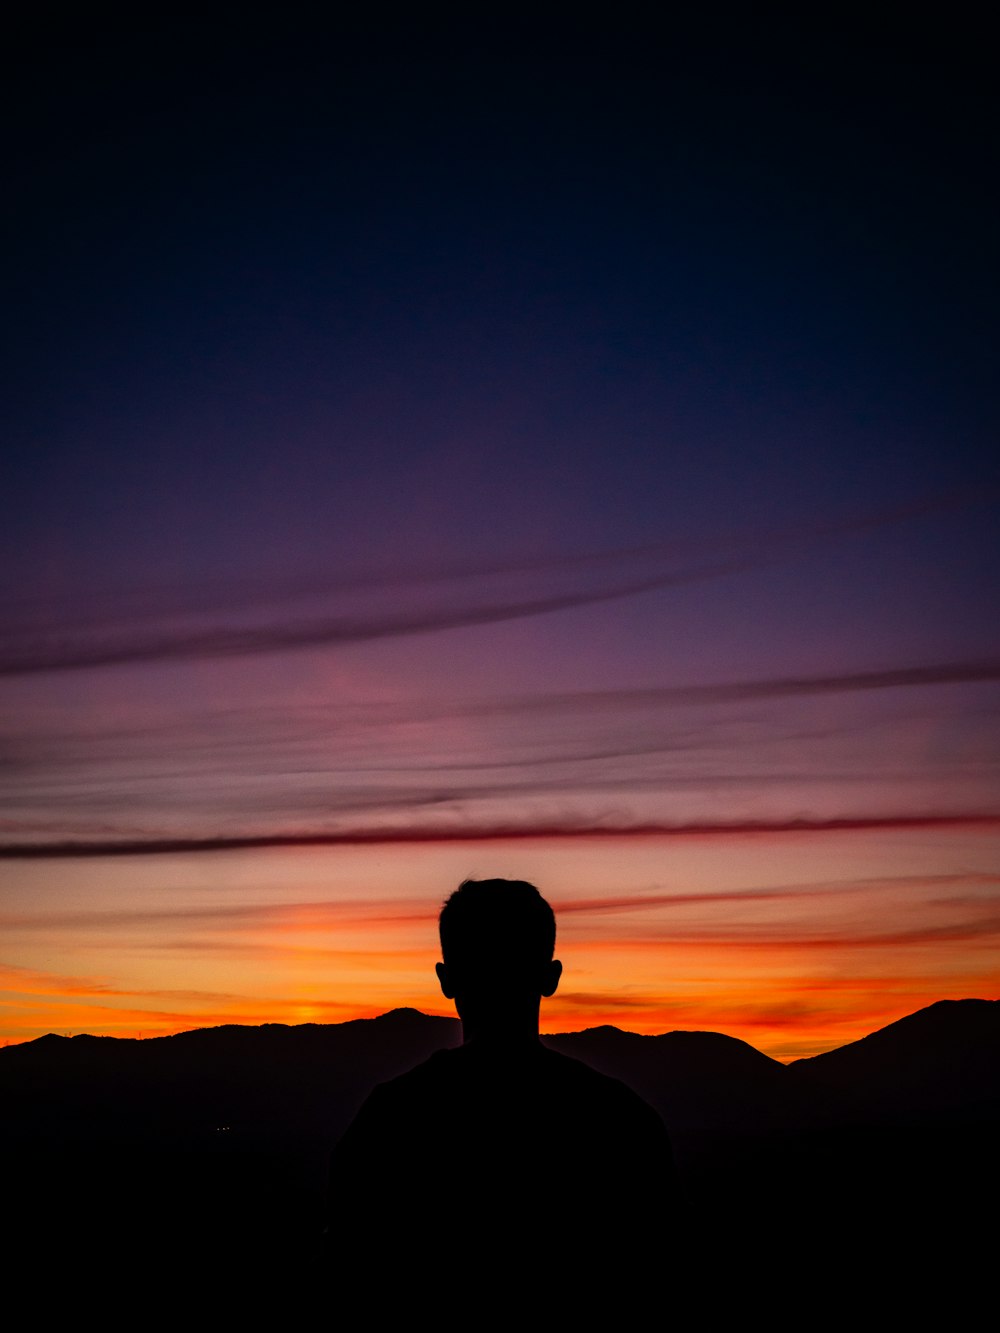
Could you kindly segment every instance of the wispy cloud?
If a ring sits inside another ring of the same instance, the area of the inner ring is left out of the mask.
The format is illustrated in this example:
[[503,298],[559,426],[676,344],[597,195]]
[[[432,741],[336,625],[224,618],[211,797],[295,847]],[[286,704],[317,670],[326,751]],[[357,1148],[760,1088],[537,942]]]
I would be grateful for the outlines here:
[[765,929],[741,928],[741,933],[729,935],[711,930],[684,932],[672,935],[673,939],[708,941],[723,947],[758,949],[788,949],[804,951],[875,949],[946,943],[960,943],[968,947],[978,943],[995,950],[997,937],[1000,933],[1000,914],[964,921],[888,931],[850,931],[810,934],[790,929],[784,936]]
[[6,617],[9,627],[0,640],[0,677],[187,660],[239,657],[429,633],[538,616],[731,575],[782,561],[815,545],[982,500],[980,496],[955,494],[831,523],[739,535],[711,543],[675,543],[487,566],[365,573],[337,580],[307,580],[298,585],[261,582],[213,592],[191,589],[132,592],[98,605],[89,619],[67,606],[28,607]]
[[412,900],[390,900],[350,899],[337,901],[321,900],[250,903],[216,903],[206,906],[179,905],[175,907],[145,908],[139,907],[0,913],[0,926],[7,930],[46,929],[103,931],[120,927],[145,929],[156,926],[215,927],[229,935],[240,930],[274,926],[292,919],[300,929],[326,928],[346,921],[357,928],[388,923],[402,924],[435,920],[440,905],[415,904]]
[[[776,828],[801,824],[781,813],[830,817],[889,807],[900,817],[990,814],[997,773],[994,719],[978,712],[974,732],[964,711],[952,744],[922,744],[923,715],[855,708],[821,724],[795,710],[802,697],[919,689],[918,706],[928,708],[927,687],[960,686],[967,709],[971,690],[1000,679],[1000,658],[803,677],[776,677],[714,684],[480,698],[206,711],[130,728],[113,723],[67,728],[59,716],[10,721],[0,735],[0,854],[91,854],[354,842],[445,841],[548,836],[566,838],[659,827],[666,833],[693,830],[719,808],[737,823],[761,815],[763,792]],[[665,807],[675,816],[662,826],[657,817]],[[817,793],[803,808],[803,791]]]
[[0,845],[1,859],[36,859],[131,856],[218,852],[262,848],[466,843],[483,841],[648,839],[653,838],[711,838],[756,835],[778,835],[959,828],[1000,828],[1000,811],[961,811],[942,814],[896,814],[820,818],[665,821],[638,823],[541,822],[446,825],[418,825],[194,837],[151,836],[146,838],[7,842]]
[[[322,771],[380,774],[516,769],[725,748],[734,738],[744,745],[746,736],[721,735],[703,716],[682,725],[678,717],[665,722],[663,709],[719,705],[954,685],[990,684],[1000,681],[1000,656],[939,663],[906,664],[877,670],[847,671],[824,675],[757,678],[701,685],[677,685],[400,702],[256,709],[221,709],[211,713],[180,714],[169,721],[130,727],[111,725],[69,729],[60,717],[57,727],[20,726],[12,718],[0,736],[0,766],[21,780],[54,767],[87,769],[97,763],[132,762],[151,753],[167,771],[229,771],[237,760],[301,764],[311,752],[322,758]],[[380,735],[399,743],[400,727],[487,718],[523,723],[531,730],[515,732],[516,737],[536,735],[540,718],[575,725],[575,719],[609,718],[612,726],[623,712],[642,722],[642,734],[611,735],[603,744],[545,734],[543,751],[492,755],[490,759],[448,754],[439,736],[434,751],[416,762],[403,751],[381,760],[370,748]],[[829,732],[807,731],[801,739],[823,739]],[[657,726],[651,737],[647,721],[655,713]]]
[[647,1009],[651,1006],[649,998],[602,992],[576,991],[559,990],[558,994],[562,1006],[582,1007],[589,1010],[612,1009],[630,1010],[635,1009]]
[[[870,894],[874,892],[976,884],[1000,886],[1000,875],[970,873],[906,875],[793,884],[698,892],[670,891],[628,895],[612,895],[557,901],[558,914],[596,914],[625,912],[649,909],[685,908],[690,906],[790,900],[812,901],[825,897],[841,898],[850,893]],[[939,900],[943,904],[974,902],[980,904],[987,899],[957,897]]]
[[[266,944],[237,942],[242,934],[292,923],[297,932],[323,932],[347,926],[353,931],[415,925],[435,926],[441,901],[361,897],[260,902],[219,903],[197,906],[185,901],[174,906],[0,911],[0,927],[7,932],[45,930],[103,933],[120,929],[148,931],[166,926],[198,934],[197,950],[242,948],[270,954],[285,947],[296,956],[351,957],[368,952],[363,949],[326,948],[297,941],[286,945],[272,933]],[[946,874],[904,875],[807,882],[693,892],[682,890],[653,890],[642,893],[599,894],[584,898],[551,898],[558,919],[654,911],[658,914],[698,906],[707,908],[777,901],[811,903],[829,899],[939,889],[949,886],[1000,888],[1000,874],[965,871]],[[993,894],[958,894],[927,899],[930,908],[993,910]],[[191,948],[191,940],[155,938],[153,946],[164,949]],[[217,943],[206,937],[205,930],[221,933]]]
[[141,998],[200,1004],[227,1002],[247,1002],[251,997],[234,993],[181,988],[156,989],[128,987],[99,979],[47,972],[0,962],[0,990],[20,994],[57,995],[62,997]]
[[[628,940],[630,950],[660,952],[667,945],[693,946],[698,945],[729,951],[746,950],[759,957],[772,951],[844,951],[958,943],[964,946],[981,945],[994,952],[1000,930],[1000,917],[994,910],[960,920],[889,930],[860,926],[823,929],[801,920],[790,920],[786,924],[742,922],[737,926],[708,918],[692,923],[647,926],[642,934]],[[587,947],[598,952],[622,948],[621,939],[609,936],[587,941]]]

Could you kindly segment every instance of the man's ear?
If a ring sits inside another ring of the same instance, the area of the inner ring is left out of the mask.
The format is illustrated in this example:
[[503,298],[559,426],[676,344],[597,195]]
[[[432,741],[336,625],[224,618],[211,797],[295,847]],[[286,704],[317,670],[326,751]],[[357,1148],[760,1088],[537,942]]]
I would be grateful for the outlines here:
[[454,990],[451,985],[446,965],[442,962],[438,962],[435,967],[436,974],[443,994],[445,998],[454,999]]
[[553,960],[543,968],[542,979],[541,995],[545,997],[551,997],[557,989],[562,973],[562,963],[558,960]]

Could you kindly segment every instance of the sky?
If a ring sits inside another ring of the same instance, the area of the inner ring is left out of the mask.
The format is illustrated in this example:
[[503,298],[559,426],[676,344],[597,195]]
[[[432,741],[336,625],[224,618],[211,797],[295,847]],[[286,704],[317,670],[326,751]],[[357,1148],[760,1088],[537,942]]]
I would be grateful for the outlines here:
[[1000,639],[996,631],[998,458],[995,92],[985,32],[910,15],[907,30],[844,14],[766,15],[723,5],[704,15],[413,12],[341,17],[290,7],[279,16],[25,16],[8,53],[4,442],[0,496],[0,1041],[25,1041],[51,1031],[150,1036],[224,1022],[339,1022],[403,1005],[450,1012],[434,985],[437,910],[464,877],[529,878],[554,903],[565,975],[542,1026],[723,1030],[785,1061],[840,1045],[937,999],[1000,995]]

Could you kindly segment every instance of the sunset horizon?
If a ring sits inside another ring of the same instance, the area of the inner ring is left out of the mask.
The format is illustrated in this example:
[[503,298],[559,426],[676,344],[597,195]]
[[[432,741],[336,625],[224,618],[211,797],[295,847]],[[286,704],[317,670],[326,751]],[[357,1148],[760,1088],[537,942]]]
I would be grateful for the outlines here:
[[[608,833],[587,856],[590,869],[573,892],[575,845],[535,838],[520,846],[381,848],[400,865],[392,891],[333,896],[328,885],[350,876],[368,847],[208,853],[101,861],[106,890],[86,890],[86,905],[2,914],[5,932],[41,961],[64,951],[66,970],[26,966],[2,968],[7,1017],[0,1041],[27,1041],[48,1032],[147,1037],[226,1024],[342,1022],[408,1006],[436,1016],[454,1016],[434,978],[437,915],[444,897],[468,872],[482,876],[501,863],[514,878],[534,878],[554,905],[564,980],[542,1009],[543,1032],[577,1031],[605,1024],[644,1034],[675,1030],[721,1031],[784,1061],[832,1050],[940,999],[993,998],[997,976],[989,893],[995,891],[996,824],[967,828],[960,822],[934,831],[939,865],[978,862],[984,867],[899,873],[908,859],[927,867],[926,832],[914,848],[912,828],[735,833],[680,837]],[[624,850],[632,851],[630,870],[673,867],[660,888],[625,883],[600,893],[601,875],[613,876]],[[793,877],[839,851],[841,863],[859,873],[826,882]],[[157,906],[123,909],[115,883],[125,869]],[[23,894],[36,902],[40,863],[20,862]],[[161,987],[182,972],[191,985]],[[442,889],[427,888],[440,872]],[[16,996],[18,1026],[9,1016]]]
[[528,879],[554,906],[565,978],[543,1009],[543,1030],[720,1031],[784,1062],[842,1046],[938,1000],[1000,995],[1000,605],[996,246],[989,44],[972,26],[914,15],[905,23],[733,9],[662,13],[340,12],[128,16],[25,13],[12,32],[5,439],[0,504],[0,1044],[64,1032],[146,1037],[224,1024],[336,1022],[404,1007],[450,1014],[434,978],[440,903],[466,877]]

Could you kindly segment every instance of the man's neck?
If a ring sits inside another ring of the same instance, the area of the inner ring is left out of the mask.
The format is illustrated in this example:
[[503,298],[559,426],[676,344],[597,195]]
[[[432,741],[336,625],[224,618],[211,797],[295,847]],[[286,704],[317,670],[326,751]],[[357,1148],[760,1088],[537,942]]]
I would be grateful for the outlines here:
[[536,999],[523,1005],[481,1009],[459,1004],[459,1012],[463,1028],[463,1043],[506,1048],[536,1045],[539,1038],[539,1003]]

